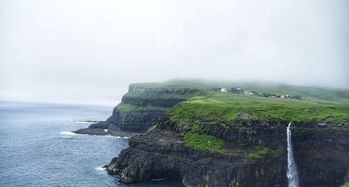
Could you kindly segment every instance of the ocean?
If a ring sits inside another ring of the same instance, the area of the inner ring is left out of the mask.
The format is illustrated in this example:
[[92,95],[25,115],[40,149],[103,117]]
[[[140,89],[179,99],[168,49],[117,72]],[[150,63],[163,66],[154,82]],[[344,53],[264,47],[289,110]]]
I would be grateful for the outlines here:
[[123,137],[78,135],[70,132],[87,126],[91,123],[85,121],[95,121],[104,120],[111,115],[112,107],[87,106],[52,104],[25,103],[17,102],[0,102],[0,187],[15,186],[82,186],[87,187],[99,186],[116,187],[120,186],[127,187],[176,187],[182,185],[178,182],[169,181],[147,182],[126,185],[120,183],[117,176],[112,176],[107,174],[103,167],[106,164],[123,149],[128,147],[128,138]]

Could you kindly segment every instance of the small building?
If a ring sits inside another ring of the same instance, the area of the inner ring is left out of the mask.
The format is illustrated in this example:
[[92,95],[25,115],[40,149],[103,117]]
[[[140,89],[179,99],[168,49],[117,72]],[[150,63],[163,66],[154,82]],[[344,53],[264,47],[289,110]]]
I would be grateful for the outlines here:
[[250,91],[243,91],[244,95],[254,95],[254,93]]
[[243,94],[244,92],[244,90],[243,89],[238,87],[239,88],[231,88],[227,91],[237,94]]
[[[262,93],[262,96],[265,97],[277,97],[275,94],[271,93]],[[280,96],[280,98],[281,98],[281,97]]]
[[227,89],[225,88],[221,88],[221,92],[227,92]]
[[289,95],[281,95],[280,98],[285,99],[289,98]]

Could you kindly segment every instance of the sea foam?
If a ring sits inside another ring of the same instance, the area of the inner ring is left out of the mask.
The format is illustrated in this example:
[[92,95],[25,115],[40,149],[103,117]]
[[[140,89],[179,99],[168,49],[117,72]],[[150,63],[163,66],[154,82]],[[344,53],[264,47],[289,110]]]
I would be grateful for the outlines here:
[[100,171],[105,171],[105,168],[101,167],[95,167],[95,170]]
[[76,133],[69,131],[61,131],[60,134],[63,135],[78,135]]

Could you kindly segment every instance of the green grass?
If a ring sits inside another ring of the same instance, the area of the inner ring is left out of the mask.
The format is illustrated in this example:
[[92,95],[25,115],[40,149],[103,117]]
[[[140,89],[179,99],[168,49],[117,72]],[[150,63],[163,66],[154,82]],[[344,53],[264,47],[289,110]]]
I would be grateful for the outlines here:
[[155,125],[153,125],[146,131],[148,132],[152,131],[157,128],[157,127],[156,123]]
[[254,152],[250,153],[250,155],[249,156],[253,158],[260,158],[268,154],[272,153],[272,149],[271,149],[267,147],[259,146],[255,147],[258,149]]
[[146,111],[157,110],[166,111],[170,109],[166,107],[154,106],[138,106],[129,104],[125,104],[121,103],[122,104],[118,104],[116,107],[119,111],[124,112],[141,111]]
[[191,94],[157,94],[151,93],[153,94],[148,94],[132,93],[128,92],[125,96],[133,98],[151,99],[169,99],[173,98],[186,99],[192,97],[201,95],[205,95],[205,92],[200,91],[198,91]]
[[[218,138],[214,136],[203,134],[199,134],[191,132],[182,132],[181,135],[184,139],[185,143],[186,146],[195,148],[201,150],[206,150],[212,152],[213,152],[224,154],[228,154],[232,152],[228,150],[221,147],[225,144],[224,140]],[[261,158],[267,155],[271,154],[274,156],[278,157],[284,154],[285,152],[285,148],[281,146],[280,147],[276,149],[272,149],[267,147],[261,146],[256,146],[252,152],[247,155],[251,158],[255,158],[256,159]],[[172,136],[172,133],[168,132],[165,133],[170,133]]]
[[[171,110],[170,114],[172,120],[176,121],[184,126],[188,126],[195,131],[202,128],[203,125],[220,125],[227,128],[236,118],[249,119],[258,119],[263,120],[273,118],[288,121],[308,121],[317,120],[339,122],[349,122],[349,90],[295,86],[266,82],[231,82],[213,81],[189,79],[179,79],[161,83],[140,83],[132,84],[132,86],[148,89],[187,88],[197,90],[194,93],[181,95],[179,94],[146,94],[128,93],[127,96],[136,98],[139,97],[151,99],[172,98],[182,98],[190,100],[178,104]],[[247,96],[238,94],[215,92],[209,89],[213,87],[240,87],[246,90],[253,90],[261,93],[266,92],[280,95],[285,94],[302,96],[305,100],[300,101],[296,100],[275,98],[269,98],[258,96]],[[150,110],[167,109],[149,106],[144,107],[129,106],[125,105],[120,107],[123,111],[136,110]]]
[[194,86],[198,88],[202,88],[223,87],[227,88],[238,87],[251,91],[252,90],[256,91],[259,93],[273,93],[279,95],[283,95],[287,94],[293,96],[300,96],[304,99],[309,101],[322,102],[328,102],[343,103],[349,104],[349,90],[341,89],[316,87],[296,86],[280,83],[261,81],[242,81],[238,82],[224,81],[200,80],[201,79],[175,79],[167,82],[170,84],[178,84],[190,86]]
[[249,156],[249,157],[257,159],[260,158],[264,157],[264,156],[272,154],[273,156],[278,157],[279,157],[285,154],[285,148],[282,146],[281,146],[276,149],[272,149],[268,147],[261,146],[257,146],[253,149],[255,149],[255,151],[250,153]]
[[171,131],[165,131],[165,134],[168,136],[174,136],[176,133],[177,132]]
[[203,87],[199,86],[184,84],[176,83],[164,82],[155,82],[151,83],[134,83],[129,86],[133,86],[146,89],[171,89],[169,88],[175,89],[192,88],[190,89],[201,88]]
[[181,135],[183,136],[185,143],[186,146],[195,148],[201,150],[206,150],[212,152],[220,153],[225,154],[223,153],[228,153],[228,150],[223,149],[222,146],[224,143],[225,142],[221,139],[217,138],[216,137],[204,134],[198,134],[190,132],[182,132]]
[[269,98],[254,96],[248,96],[229,93],[209,92],[206,96],[200,97],[194,97],[184,102],[177,104],[170,112],[171,120],[175,121],[180,125],[186,128],[189,128],[194,131],[201,128],[205,125],[219,125],[226,127],[232,123],[232,121],[238,118],[247,119],[257,119],[261,120],[272,119],[278,119],[288,121],[302,121],[323,120],[337,122],[349,122],[349,104],[321,103],[306,101],[291,100],[276,98]]
[[[148,89],[166,89],[170,88],[179,89],[188,88],[196,90],[189,94],[150,94],[128,93],[128,97],[151,99],[174,98],[183,98],[188,100],[177,104],[171,109],[165,107],[153,106],[138,106],[127,104],[120,104],[116,107],[123,112],[158,110],[167,111],[172,121],[176,122],[181,128],[183,137],[186,146],[218,153],[226,154],[230,151],[223,148],[225,141],[213,136],[202,134],[207,126],[218,125],[227,128],[234,124],[233,121],[238,119],[247,120],[258,120],[277,119],[296,122],[303,121],[312,121],[317,120],[335,122],[349,122],[349,91],[323,88],[316,88],[295,86],[291,86],[283,84],[267,83],[240,83],[187,80],[175,80],[170,82],[160,83],[144,83],[132,84],[132,86]],[[301,96],[304,100],[297,100],[274,98],[269,98],[257,96],[249,96],[238,94],[217,92],[210,89],[213,87],[240,87],[246,90],[252,90],[262,93],[271,93],[279,95],[287,94]],[[247,155],[251,158],[260,158],[266,155],[271,154],[277,156],[284,154],[285,149],[281,147],[277,149],[273,149],[261,146],[257,146],[252,152]],[[292,132],[304,132],[309,129],[292,126]],[[166,135],[171,136],[176,133],[167,130]],[[148,130],[150,131],[156,128],[155,125]]]
[[349,182],[347,182],[340,187],[349,187]]

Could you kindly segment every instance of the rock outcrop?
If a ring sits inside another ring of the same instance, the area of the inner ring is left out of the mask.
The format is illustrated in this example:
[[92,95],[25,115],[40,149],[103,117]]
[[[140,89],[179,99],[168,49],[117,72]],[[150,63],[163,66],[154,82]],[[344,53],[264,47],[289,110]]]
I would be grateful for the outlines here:
[[300,180],[302,186],[308,187],[318,186],[335,187],[339,186],[345,182],[344,179],[349,180],[349,124],[347,123],[328,124],[319,122],[313,122],[309,123],[302,123],[292,129],[293,131],[293,146],[295,159],[297,163]]
[[123,96],[121,103],[114,108],[111,116],[105,121],[92,124],[87,128],[78,130],[73,132],[80,134],[101,135],[108,134],[118,136],[122,131],[129,132],[144,132],[157,122],[162,115],[171,108],[178,103],[186,100],[192,95],[199,91],[196,89],[174,85],[162,87],[157,87],[154,82],[155,88],[150,87],[150,88],[145,87],[141,84],[130,84],[128,93]]
[[[186,145],[182,135],[183,130],[179,128],[177,124],[165,116],[160,121],[156,129],[149,132],[132,137],[129,142],[130,147],[124,150],[105,167],[110,174],[119,174],[121,182],[130,183],[144,181],[159,178],[175,177],[180,179],[185,186],[236,186],[243,187],[258,186],[262,187],[281,186],[287,186],[286,172],[287,168],[286,131],[287,122],[275,120],[265,121],[245,121],[237,120],[228,128],[207,129],[207,133],[221,138],[226,142],[222,147],[229,151],[224,154],[197,149]],[[293,141],[296,161],[300,169],[300,179],[302,186],[336,187],[343,183],[349,168],[349,138],[349,125],[345,123],[320,125],[316,122],[309,122],[305,123],[294,123],[294,137]]]

